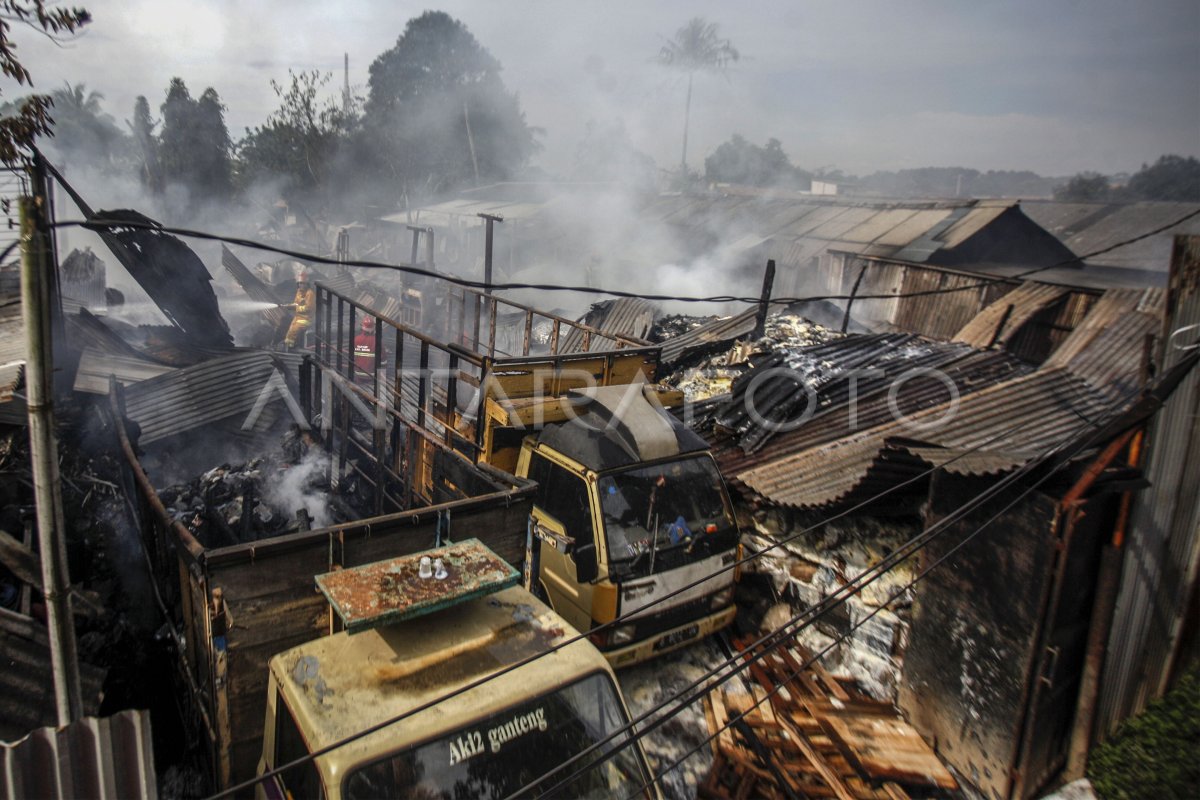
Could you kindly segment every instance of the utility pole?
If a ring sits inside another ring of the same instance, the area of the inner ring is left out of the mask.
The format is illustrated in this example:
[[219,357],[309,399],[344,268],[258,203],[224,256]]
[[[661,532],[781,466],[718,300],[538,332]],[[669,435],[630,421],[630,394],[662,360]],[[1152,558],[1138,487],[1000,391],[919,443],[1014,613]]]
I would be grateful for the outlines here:
[[53,370],[50,275],[49,242],[44,192],[37,196],[20,198],[22,257],[21,286],[27,353],[25,373],[32,468],[39,547],[58,723],[64,726],[82,717],[82,698],[70,596],[56,434],[54,428],[52,378]]

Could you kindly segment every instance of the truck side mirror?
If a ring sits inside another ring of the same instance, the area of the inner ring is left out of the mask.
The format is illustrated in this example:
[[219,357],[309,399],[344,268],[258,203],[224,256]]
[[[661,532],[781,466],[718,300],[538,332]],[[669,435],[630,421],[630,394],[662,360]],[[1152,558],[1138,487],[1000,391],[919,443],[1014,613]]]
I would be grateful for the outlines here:
[[582,583],[588,583],[594,580],[598,574],[598,568],[595,543],[588,542],[573,547],[572,556],[576,566],[577,580]]

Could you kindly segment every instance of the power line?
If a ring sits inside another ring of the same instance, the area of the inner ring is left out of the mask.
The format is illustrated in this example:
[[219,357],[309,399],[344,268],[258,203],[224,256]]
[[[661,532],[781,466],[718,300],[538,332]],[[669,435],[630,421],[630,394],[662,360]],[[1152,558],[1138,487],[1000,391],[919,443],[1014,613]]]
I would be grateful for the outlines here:
[[[284,256],[297,260],[336,266],[389,270],[443,281],[470,289],[500,291],[524,289],[567,292],[664,302],[707,303],[741,303],[757,305],[763,300],[759,297],[729,295],[693,296],[652,294],[585,286],[516,282],[490,283],[463,278],[407,264],[394,264],[365,260],[343,260],[290,249],[242,238],[176,227],[125,220],[112,220],[96,216],[89,220],[71,220],[55,222],[52,227],[81,227],[94,231],[121,229],[149,230],[190,238],[231,244]],[[820,295],[774,298],[769,302],[779,305],[838,300],[898,299],[947,294],[977,289],[999,283],[1011,283],[1054,268],[1072,265],[1162,233],[1200,215],[1198,208],[1169,223],[1089,253],[1028,270],[1009,277],[981,277],[977,282],[962,286],[911,292],[844,295]]]
[[[746,647],[745,651],[718,664],[672,697],[649,709],[627,725],[541,776],[505,799],[516,798],[529,788],[581,759],[607,742],[673,703],[678,705],[633,734],[638,740],[667,721],[714,687],[706,685],[703,690],[684,697],[738,660],[744,661],[716,680],[718,686],[750,666],[751,662],[760,660],[804,628],[925,547],[957,521],[1039,466],[1089,428],[1100,428],[1100,420],[1084,424],[1032,461],[987,489],[937,522],[933,527],[901,546],[897,556],[885,558],[877,567],[868,570],[817,606],[793,617],[776,631],[766,634]],[[1023,491],[1007,506],[985,522],[966,538],[821,652],[801,666],[801,670],[814,662],[906,591],[926,574],[973,538],[998,517],[1068,464],[1070,459],[1089,446],[1091,439],[1082,439],[1072,454]],[[651,780],[664,776],[718,734],[713,735],[660,771]],[[1127,392],[1127,398],[1114,403],[1111,419],[1119,418],[1128,398],[1138,392]],[[567,784],[584,771],[586,767],[569,775],[551,788],[550,792]],[[744,713],[729,721],[729,725],[743,718],[759,701]],[[621,748],[615,748],[597,760],[604,760]]]
[[[446,700],[474,689],[598,632],[602,632],[627,621],[628,615],[623,615],[611,621],[595,627],[587,633],[579,633],[546,650],[524,658],[492,674],[475,680],[443,696],[428,701],[404,713],[380,722],[296,759],[286,765],[278,765],[268,772],[211,796],[210,800],[228,796],[253,786],[261,781],[282,773],[428,709]],[[822,521],[777,541],[765,548],[717,569],[697,580],[663,596],[638,611],[643,612],[648,608],[663,603],[708,581],[714,577],[735,569],[787,544],[797,538],[844,517],[929,475],[941,468],[997,441],[1023,426],[1023,421],[998,433],[975,446],[959,453],[939,466],[934,466]]]
[[[1056,451],[1065,447],[1070,439],[1071,434],[1051,449],[1044,452],[1034,461],[1028,463],[1015,473],[1001,480],[997,485],[986,490],[936,523],[934,527],[902,546],[910,549],[900,559],[880,570],[859,586],[843,587],[842,594],[831,605],[823,601],[820,605],[795,616],[774,632],[766,634],[746,648],[752,654],[748,657],[741,653],[745,666],[740,664],[718,680],[716,685],[726,682],[754,661],[760,660],[773,650],[782,645],[784,638],[795,634],[790,629],[795,625],[795,631],[803,629],[832,608],[880,577],[899,563],[927,545],[936,535],[940,535],[945,529],[935,531],[937,526],[957,521],[1021,476],[1030,472]],[[841,637],[800,666],[801,670],[817,660],[868,620],[872,618],[965,544],[1026,495],[1047,481],[1053,475],[1066,467],[1070,460],[1103,437],[1114,433],[1113,426],[1127,422],[1125,428],[1137,423],[1144,415],[1145,408],[1139,410],[1140,404],[1135,404],[1126,411],[1121,411],[1132,397],[1140,391],[1135,389],[1127,392],[1109,407],[1114,411],[1107,418],[1088,421],[1077,429],[1075,436],[1090,428],[1097,429],[1091,436],[1078,440],[1078,444],[1072,453],[1030,486],[1026,488],[1011,502],[981,525],[965,539],[945,554],[900,590],[894,594]],[[626,726],[554,769],[548,774],[553,774],[609,741],[653,714],[665,708],[672,702],[678,701],[677,706],[634,735],[634,739],[639,739],[679,713],[685,707],[696,700],[703,692],[684,698],[684,694],[692,690],[727,667],[735,659],[731,657],[715,667],[675,695],[650,709]],[[1165,399],[1156,394],[1163,391],[1168,396],[1184,375],[1196,366],[1200,359],[1193,357],[1189,362],[1182,362],[1156,380],[1146,397],[1161,402]],[[718,731],[657,773],[652,780],[669,772],[718,735]],[[581,770],[558,783],[554,789],[573,779]],[[729,725],[743,718],[748,711],[730,720]],[[602,761],[616,752],[617,748],[604,754]],[[522,787],[513,797],[523,792],[527,787]],[[762,647],[761,653],[753,653],[754,649]],[[805,615],[810,615],[810,619],[800,622]],[[546,776],[541,776],[534,783],[544,780]],[[1130,420],[1130,415],[1136,415],[1137,419]],[[705,693],[712,688],[706,687]],[[761,701],[751,707],[757,707]]]

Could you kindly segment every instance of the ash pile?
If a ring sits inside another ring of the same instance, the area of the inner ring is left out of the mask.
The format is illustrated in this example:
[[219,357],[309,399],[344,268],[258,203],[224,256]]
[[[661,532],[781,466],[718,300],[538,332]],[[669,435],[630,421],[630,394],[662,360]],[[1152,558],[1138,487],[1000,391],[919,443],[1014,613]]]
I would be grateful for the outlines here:
[[221,464],[186,482],[173,485],[159,491],[160,498],[173,518],[182,524],[207,548],[235,545],[319,528],[361,517],[349,500],[331,488],[328,475],[329,457],[315,447],[306,448],[299,433],[289,432],[277,451],[239,464]]

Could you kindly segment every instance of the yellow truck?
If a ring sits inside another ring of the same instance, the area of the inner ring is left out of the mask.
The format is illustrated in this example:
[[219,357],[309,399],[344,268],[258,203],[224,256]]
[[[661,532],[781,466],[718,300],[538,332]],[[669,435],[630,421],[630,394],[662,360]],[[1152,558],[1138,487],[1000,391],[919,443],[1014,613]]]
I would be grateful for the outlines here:
[[[706,442],[666,411],[683,397],[654,385],[659,349],[646,342],[612,335],[489,295],[447,301],[445,339],[435,339],[318,284],[317,343],[303,384],[306,416],[327,421],[326,446],[329,452],[349,454],[333,470],[374,485],[378,513],[405,509],[402,494],[437,503],[439,487],[456,483],[449,462],[439,454],[449,448],[471,463],[537,482],[525,561],[526,585],[581,631],[595,632],[594,641],[615,667],[632,664],[684,645],[729,625],[736,613],[733,598],[739,533],[729,496]],[[377,351],[386,353],[373,375],[352,379],[348,334],[365,315],[376,317]],[[553,323],[546,348],[534,348],[531,333],[545,319]],[[515,319],[516,334],[505,335],[497,320]],[[583,350],[558,352],[563,342],[573,342]],[[498,341],[517,348],[517,355],[500,352]],[[367,418],[375,421],[370,441],[365,432]],[[316,389],[333,381],[341,391]],[[620,617],[622,625],[602,627]]]
[[[433,550],[316,577],[346,629],[272,657],[257,797],[272,800],[300,797],[353,800],[382,798],[503,797],[525,788],[530,795],[605,799],[624,796],[660,797],[639,742],[628,730],[629,716],[608,662],[560,616],[516,584],[520,574],[473,539]],[[537,779],[595,745],[596,749],[540,783]],[[434,560],[421,578],[421,559]]]

